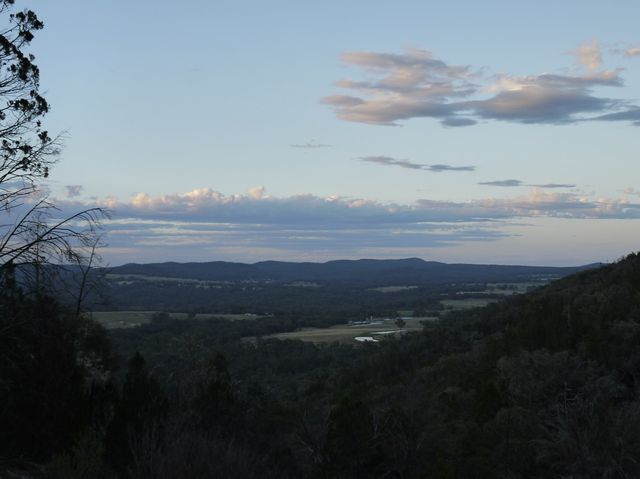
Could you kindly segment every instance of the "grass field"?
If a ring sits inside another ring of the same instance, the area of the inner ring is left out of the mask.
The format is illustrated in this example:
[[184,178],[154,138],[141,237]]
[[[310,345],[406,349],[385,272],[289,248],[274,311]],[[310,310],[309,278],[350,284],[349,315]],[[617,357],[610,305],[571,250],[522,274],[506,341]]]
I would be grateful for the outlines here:
[[487,283],[487,289],[482,293],[489,294],[505,295],[522,294],[529,291],[547,284],[547,282],[541,281],[536,282],[507,283]]
[[[150,323],[153,317],[159,311],[110,311],[106,312],[93,312],[91,317],[107,329],[127,328],[136,327],[141,325]],[[257,319],[263,316],[251,314],[196,314],[192,319],[205,320],[217,319],[232,320],[236,320]],[[172,319],[184,320],[190,316],[186,313],[167,313]]]
[[284,285],[287,286],[291,287],[310,288],[318,288],[322,286],[318,283],[306,281],[294,281],[294,282],[286,284]]
[[441,300],[440,302],[445,309],[446,310],[461,310],[474,308],[479,307],[483,307],[487,305],[498,301],[497,299],[489,298],[466,298],[462,299],[451,299]]
[[434,321],[438,318],[428,317],[426,318],[413,318],[405,320],[405,327],[401,330],[398,329],[393,320],[381,320],[372,324],[358,325],[350,325],[348,324],[338,325],[328,328],[305,328],[293,332],[276,334],[268,337],[280,339],[296,339],[316,343],[337,342],[354,342],[356,337],[383,337],[385,332],[393,331],[394,334],[401,334],[408,331],[418,331],[422,329],[421,321]]
[[414,285],[409,285],[411,286],[385,286],[373,288],[370,290],[375,291],[382,293],[392,293],[404,291],[409,290],[416,289],[419,287]]
[[105,275],[107,279],[116,283],[117,284],[130,284],[136,282],[155,282],[185,284],[190,284],[198,287],[211,288],[221,288],[227,285],[233,284],[233,282],[227,281],[202,280],[187,278],[166,277],[160,276],[152,276],[136,274],[119,274],[109,273]]

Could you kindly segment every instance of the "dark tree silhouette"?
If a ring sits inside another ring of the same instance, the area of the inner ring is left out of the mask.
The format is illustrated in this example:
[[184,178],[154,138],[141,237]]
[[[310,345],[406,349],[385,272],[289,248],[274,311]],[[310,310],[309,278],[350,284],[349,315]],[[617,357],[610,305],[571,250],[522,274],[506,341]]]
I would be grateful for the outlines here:
[[327,469],[332,477],[351,477],[355,478],[368,477],[373,457],[374,435],[374,422],[372,413],[364,402],[345,396],[334,406],[329,415],[325,443],[325,456],[328,462]]
[[73,324],[65,319],[58,304],[49,298],[41,298],[37,301],[17,298],[3,289],[0,294],[0,459],[13,459],[21,457],[45,459],[51,454],[70,446],[83,423],[82,411],[84,407],[83,372],[77,360],[77,331]]
[[81,254],[75,247],[91,243],[96,231],[96,226],[105,213],[100,208],[93,208],[63,218],[39,186],[40,181],[48,177],[52,166],[60,154],[61,136],[52,137],[42,124],[42,120],[49,110],[49,104],[40,93],[40,73],[34,57],[27,49],[36,32],[45,26],[32,10],[13,12],[14,0],[0,0],[0,17],[5,18],[5,26],[0,31],[0,216],[0,272],[17,263],[39,264],[53,259],[76,258]]
[[138,352],[130,359],[126,376],[122,388],[121,396],[115,407],[114,416],[108,428],[106,439],[106,448],[109,459],[115,469],[122,471],[133,462],[132,449],[143,436],[145,431],[153,428],[163,415],[166,405],[160,386],[150,375],[147,370],[144,358]]
[[[73,259],[75,264],[83,263],[88,246],[92,245],[101,219],[106,213],[99,208],[86,210],[64,218],[39,187],[60,154],[61,137],[53,137],[43,128],[42,120],[50,108],[40,91],[40,74],[34,56],[27,51],[35,33],[45,26],[31,10],[14,10],[14,0],[0,0],[0,464],[28,461],[44,461],[72,446],[83,429],[90,427],[89,418],[93,413],[89,388],[96,391],[99,381],[93,377],[105,372],[106,357],[83,348],[99,345],[101,329],[77,318],[71,318],[45,287],[43,279],[52,268],[42,267],[47,262]],[[33,289],[24,288],[31,278]]]

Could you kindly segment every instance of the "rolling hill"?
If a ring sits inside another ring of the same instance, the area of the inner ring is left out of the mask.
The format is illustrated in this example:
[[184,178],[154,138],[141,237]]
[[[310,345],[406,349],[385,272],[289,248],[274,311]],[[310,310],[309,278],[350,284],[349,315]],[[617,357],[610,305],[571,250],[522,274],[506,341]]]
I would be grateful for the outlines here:
[[449,264],[413,258],[393,260],[339,260],[322,263],[265,261],[252,264],[225,262],[185,263],[167,262],[163,263],[141,264],[132,263],[106,269],[109,274],[134,275],[214,281],[301,281],[368,284],[382,285],[397,284],[430,284],[451,282],[496,281],[524,281],[537,278],[554,279],[596,266],[563,267],[517,266],[465,264]]

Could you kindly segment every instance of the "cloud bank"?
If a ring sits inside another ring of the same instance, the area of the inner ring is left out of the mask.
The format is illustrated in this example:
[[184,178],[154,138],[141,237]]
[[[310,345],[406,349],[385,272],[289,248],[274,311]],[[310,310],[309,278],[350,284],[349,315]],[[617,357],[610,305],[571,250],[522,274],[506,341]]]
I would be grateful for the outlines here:
[[226,195],[209,188],[203,188],[180,194],[154,196],[140,192],[126,201],[109,198],[90,203],[73,200],[58,200],[63,214],[90,206],[101,206],[112,210],[113,220],[107,223],[107,253],[129,261],[183,259],[203,260],[209,258],[248,259],[286,258],[309,259],[366,256],[376,250],[378,256],[411,255],[411,251],[420,251],[499,241],[514,236],[512,226],[543,218],[582,219],[612,219],[633,220],[640,219],[640,203],[629,200],[629,195],[619,198],[596,198],[575,193],[548,192],[535,188],[526,195],[505,199],[487,198],[463,202],[422,199],[410,204],[382,203],[371,200],[343,197],[321,197],[309,194],[284,197],[271,197],[262,186],[240,195]]
[[471,126],[481,121],[500,121],[530,124],[568,124],[586,121],[623,121],[638,125],[640,121],[639,107],[630,100],[597,95],[594,90],[604,87],[620,88],[624,86],[619,70],[604,70],[600,45],[595,40],[580,46],[575,52],[583,71],[575,73],[544,73],[536,75],[517,76],[504,73],[488,76],[470,65],[453,65],[434,57],[430,50],[408,49],[402,54],[359,51],[343,53],[342,63],[360,70],[364,79],[342,79],[335,84],[347,93],[325,96],[321,101],[331,107],[339,118],[348,121],[381,125],[398,125],[399,121],[417,118],[434,118],[447,127]]

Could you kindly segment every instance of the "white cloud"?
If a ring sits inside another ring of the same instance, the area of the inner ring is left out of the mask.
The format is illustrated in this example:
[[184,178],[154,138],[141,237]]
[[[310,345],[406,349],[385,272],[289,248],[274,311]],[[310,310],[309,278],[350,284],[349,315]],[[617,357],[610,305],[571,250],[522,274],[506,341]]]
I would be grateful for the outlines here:
[[252,198],[258,200],[264,197],[264,196],[266,189],[262,186],[255,186],[257,187],[253,187],[248,190],[248,195]]
[[599,43],[595,38],[590,42],[585,42],[576,49],[575,53],[577,56],[580,63],[590,70],[596,70],[600,68],[603,62],[602,55]]
[[[260,225],[265,228],[286,226],[295,229],[306,230],[311,227],[331,230],[355,227],[360,228],[378,228],[382,226],[399,225],[405,227],[428,223],[458,223],[505,219],[540,217],[589,218],[593,219],[610,218],[640,219],[640,203],[634,203],[626,197],[635,191],[627,190],[625,196],[620,198],[601,198],[575,192],[550,192],[540,188],[532,188],[529,194],[506,198],[484,198],[463,202],[422,199],[412,204],[382,203],[376,201],[356,198],[333,197],[323,198],[309,194],[281,197],[266,196],[264,187],[255,187],[244,195],[224,195],[207,187],[180,194],[153,196],[143,193],[135,194],[127,203],[111,199],[89,203],[72,202],[61,200],[57,203],[64,209],[76,210],[80,206],[108,206],[113,212],[114,218],[148,222],[175,222],[195,225],[204,224],[231,225]],[[560,184],[544,185],[551,188]],[[503,180],[512,183],[520,180]]]
[[628,58],[631,58],[640,56],[640,47],[630,47],[624,51],[624,56]]
[[451,65],[434,57],[429,51],[410,49],[401,54],[368,52],[349,52],[342,55],[343,62],[362,71],[364,79],[342,79],[335,84],[348,93],[327,96],[321,100],[333,108],[339,118],[349,121],[385,125],[397,125],[399,121],[422,117],[433,118],[450,127],[470,126],[481,120],[494,120],[524,123],[563,124],[590,120],[629,121],[636,125],[636,107],[632,102],[595,95],[593,90],[599,87],[623,87],[620,70],[602,70],[602,56],[598,42],[594,40],[579,47],[575,52],[587,71],[579,74],[560,74],[546,73],[537,75],[517,76],[505,74],[485,76],[469,65]]
[[388,251],[387,256],[409,251],[424,251],[435,248],[454,248],[461,245],[502,241],[511,236],[515,224],[547,218],[578,219],[596,221],[600,219],[640,220],[640,203],[629,200],[629,193],[621,198],[602,198],[571,192],[549,192],[535,187],[528,194],[505,198],[485,198],[462,202],[423,199],[411,204],[384,203],[358,198],[333,197],[323,198],[311,194],[282,197],[267,196],[263,187],[257,187],[242,195],[225,195],[209,188],[203,188],[180,194],[154,196],[144,193],[138,193],[125,202],[111,198],[93,203],[65,200],[56,201],[61,210],[60,214],[95,205],[110,205],[114,219],[106,224],[108,247],[122,257],[127,251],[132,252],[127,261],[170,259],[196,259],[219,258],[221,254],[237,254],[236,259],[256,258],[309,259],[365,256],[368,251]]

